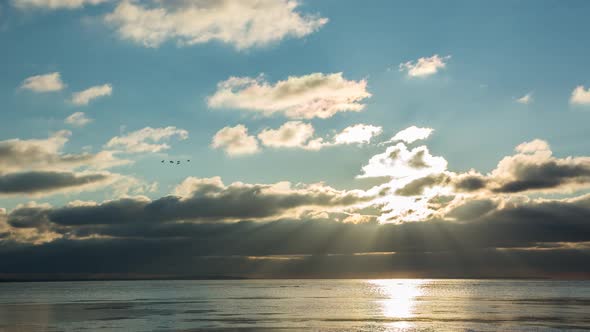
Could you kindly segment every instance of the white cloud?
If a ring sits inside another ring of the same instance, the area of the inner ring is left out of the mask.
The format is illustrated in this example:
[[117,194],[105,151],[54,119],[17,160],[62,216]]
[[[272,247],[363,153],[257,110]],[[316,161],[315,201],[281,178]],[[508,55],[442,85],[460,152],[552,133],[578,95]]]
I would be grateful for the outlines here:
[[522,153],[533,153],[541,151],[550,151],[550,147],[548,143],[545,141],[540,139],[536,139],[534,140],[529,142],[525,142],[520,144],[516,146],[515,151]]
[[35,8],[58,9],[74,9],[82,7],[86,5],[95,5],[99,4],[104,3],[111,0],[12,0],[13,5],[18,8],[22,9]]
[[234,127],[225,127],[218,131],[213,138],[211,145],[214,148],[222,148],[230,156],[238,156],[242,155],[253,154],[259,151],[258,142],[255,137],[248,134],[248,129],[243,125],[238,125]]
[[76,92],[72,95],[72,103],[79,105],[86,105],[92,100],[101,97],[106,96],[110,96],[112,93],[112,84],[106,84],[94,86],[82,91]]
[[590,104],[590,88],[587,89],[586,90],[584,86],[580,85],[575,88],[572,92],[570,100],[570,104],[586,105]]
[[331,139],[325,139],[321,137],[314,137],[314,128],[311,124],[298,121],[290,121],[285,123],[277,129],[265,129],[257,135],[263,145],[276,148],[299,148],[309,150],[319,150],[326,147],[347,144],[363,144],[370,143],[371,139],[382,132],[382,128],[377,126],[358,124],[347,127]]
[[426,146],[422,146],[409,150],[406,145],[402,143],[398,143],[397,145],[388,147],[384,153],[378,154],[372,157],[367,164],[362,169],[362,173],[359,177],[363,178],[378,177],[388,177],[396,179],[415,179],[438,173],[445,172],[447,165],[447,161],[442,157],[432,156]]
[[355,124],[357,125],[350,126],[346,128],[340,133],[334,136],[334,144],[353,144],[357,143],[361,144],[366,143],[370,143],[371,139],[375,136],[382,134],[382,128],[378,126],[367,125],[363,124]]
[[523,104],[528,104],[533,102],[533,94],[531,93],[527,93],[527,94],[517,99],[516,102]]
[[290,148],[295,147],[305,147],[307,143],[314,135],[314,129],[311,124],[298,121],[291,121],[285,123],[277,129],[265,129],[257,135],[263,145],[271,147],[286,147]]
[[159,128],[144,127],[145,128],[120,136],[113,137],[106,145],[107,148],[123,149],[124,152],[131,153],[154,152],[159,152],[171,148],[167,143],[159,143],[176,136],[179,140],[184,140],[188,138],[188,131],[171,126]]
[[446,66],[446,61],[452,57],[450,55],[442,57],[436,54],[430,57],[423,57],[414,62],[413,61],[409,61],[405,63],[401,63],[399,66],[399,71],[407,71],[407,75],[410,77],[425,77],[433,75],[437,73],[440,69],[444,69]]
[[65,119],[65,123],[74,126],[78,127],[82,127],[88,124],[93,121],[93,120],[87,117],[86,117],[85,113],[81,112],[75,112],[69,116]]
[[121,38],[130,40],[148,47],[158,47],[168,40],[174,40],[181,46],[217,41],[233,45],[238,49],[262,46],[279,41],[286,37],[301,38],[318,30],[329,21],[316,15],[303,15],[296,11],[298,5],[297,1],[283,0],[210,0],[208,1],[180,1],[172,3],[168,2],[152,1],[152,6],[143,6],[145,2],[122,1],[113,12],[104,17],[106,22],[116,27]]
[[21,83],[21,88],[30,90],[36,92],[52,92],[59,91],[65,88],[66,85],[62,82],[59,72],[55,72],[42,75],[38,75],[27,78]]
[[360,102],[371,95],[366,89],[367,82],[363,80],[358,81],[346,80],[341,73],[327,74],[317,73],[298,77],[292,76],[282,81],[271,84],[262,77],[255,78],[243,77],[232,77],[218,84],[218,88],[214,95],[208,97],[208,105],[213,108],[233,108],[259,112],[267,116],[277,113],[283,113],[287,118],[310,119],[315,117],[322,118],[328,118],[339,112],[350,111],[359,112],[363,110],[365,105]]
[[399,141],[403,141],[409,144],[415,141],[419,140],[423,140],[429,137],[435,129],[430,128],[422,127],[411,126],[397,133],[389,142]]

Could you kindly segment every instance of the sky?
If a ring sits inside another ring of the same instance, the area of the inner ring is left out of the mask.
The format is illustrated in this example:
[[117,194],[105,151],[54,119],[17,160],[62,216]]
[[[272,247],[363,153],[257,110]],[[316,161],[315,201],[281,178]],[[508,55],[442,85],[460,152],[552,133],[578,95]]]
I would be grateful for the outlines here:
[[585,1],[399,1],[273,0],[8,0],[0,2],[0,262],[0,279],[196,276],[295,277],[588,277],[590,252],[590,49],[587,44],[589,2]]

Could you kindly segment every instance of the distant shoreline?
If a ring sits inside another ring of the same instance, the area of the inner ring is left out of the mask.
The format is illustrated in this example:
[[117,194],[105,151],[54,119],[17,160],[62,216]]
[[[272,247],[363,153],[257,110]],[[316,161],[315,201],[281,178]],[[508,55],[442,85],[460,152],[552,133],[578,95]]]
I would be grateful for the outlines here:
[[410,277],[406,278],[400,277],[390,278],[368,277],[348,277],[344,278],[332,277],[320,277],[316,278],[308,277],[248,277],[226,276],[203,276],[181,277],[149,277],[143,278],[139,277],[131,278],[12,278],[0,279],[0,283],[19,283],[64,282],[94,282],[103,281],[107,282],[118,281],[215,281],[266,280],[356,280],[379,279],[411,279],[454,280],[509,280],[524,281],[528,280],[533,281],[551,280],[560,281],[581,281],[590,280],[589,278],[567,278],[521,277],[495,277],[491,278],[479,277],[444,277],[422,278]]

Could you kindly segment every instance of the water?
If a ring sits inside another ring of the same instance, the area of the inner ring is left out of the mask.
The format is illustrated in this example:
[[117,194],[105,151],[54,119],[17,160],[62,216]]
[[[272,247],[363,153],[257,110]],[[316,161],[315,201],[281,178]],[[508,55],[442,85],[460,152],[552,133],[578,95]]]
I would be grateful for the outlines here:
[[249,331],[267,330],[344,331],[561,331],[590,330],[590,281],[458,280],[255,280],[223,281],[122,281],[31,283],[0,283],[0,331],[70,331],[103,329],[109,331],[197,331],[207,329],[226,331],[242,330]]

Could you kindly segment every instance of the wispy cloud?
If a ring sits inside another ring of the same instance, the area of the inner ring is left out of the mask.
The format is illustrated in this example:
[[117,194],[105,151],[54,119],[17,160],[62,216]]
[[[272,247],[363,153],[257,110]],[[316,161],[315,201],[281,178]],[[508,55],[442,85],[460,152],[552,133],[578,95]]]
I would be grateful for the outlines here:
[[406,71],[409,78],[410,77],[425,77],[430,76],[435,74],[442,69],[446,68],[447,62],[452,56],[449,55],[442,57],[436,54],[430,57],[422,57],[415,61],[410,61],[400,64],[399,67],[400,72]]
[[32,9],[36,8],[43,9],[75,9],[83,7],[86,5],[96,5],[107,2],[112,0],[12,0],[12,4],[16,7],[20,9]]
[[93,86],[85,90],[73,93],[72,98],[72,103],[79,106],[88,105],[89,102],[97,98],[108,96],[112,94],[113,89],[111,84],[105,84],[101,85]]
[[61,77],[59,72],[48,73],[48,74],[32,76],[27,78],[22,82],[21,87],[23,89],[27,89],[32,91],[41,93],[50,92],[54,92],[63,90],[67,86],[62,82]]
[[88,124],[92,122],[93,120],[87,117],[85,113],[81,112],[75,112],[66,118],[64,122],[67,124],[77,127],[83,127]]
[[184,140],[188,138],[188,131],[171,126],[158,128],[147,127],[124,135],[114,137],[109,140],[105,146],[105,147],[113,149],[120,149],[124,152],[131,153],[158,152],[169,149],[171,147],[166,143],[162,143],[162,141],[166,141],[173,137],[176,137],[181,140]]
[[524,104],[529,104],[533,102],[533,94],[534,93],[530,92],[521,97],[517,99],[516,100],[517,103]]

